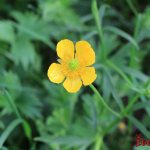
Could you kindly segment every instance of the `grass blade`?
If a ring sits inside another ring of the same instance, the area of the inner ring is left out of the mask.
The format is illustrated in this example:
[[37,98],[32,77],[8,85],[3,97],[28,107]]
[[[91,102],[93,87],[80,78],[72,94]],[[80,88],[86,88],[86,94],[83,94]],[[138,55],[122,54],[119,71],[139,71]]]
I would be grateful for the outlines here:
[[99,10],[97,5],[97,1],[95,0],[93,0],[92,3],[92,11],[94,18],[97,28],[98,34],[99,34],[99,38],[101,42],[102,46],[102,50],[101,54],[103,59],[105,58],[105,47],[104,38],[102,26],[102,18],[100,18],[99,14]]
[[8,102],[12,108],[12,109],[15,113],[18,118],[21,118],[21,116],[12,98],[7,90],[4,90],[4,92],[8,101]]
[[1,149],[5,141],[6,141],[8,137],[11,133],[16,127],[17,126],[22,122],[21,119],[16,119],[18,120],[14,120],[6,129],[2,134],[0,137],[0,149]]
[[142,123],[138,121],[135,117],[131,116],[128,117],[131,122],[137,127],[137,130],[138,128],[140,132],[143,133],[144,136],[149,139],[150,137],[150,133]]
[[140,109],[145,109],[150,107],[150,102],[148,101],[144,101],[146,102],[140,102],[136,103],[133,107],[133,111],[136,111]]
[[139,47],[137,43],[134,39],[134,37],[133,39],[130,35],[123,31],[115,27],[109,26],[108,26],[104,28],[104,30],[112,32],[122,37],[127,40],[134,45],[137,50],[139,49]]

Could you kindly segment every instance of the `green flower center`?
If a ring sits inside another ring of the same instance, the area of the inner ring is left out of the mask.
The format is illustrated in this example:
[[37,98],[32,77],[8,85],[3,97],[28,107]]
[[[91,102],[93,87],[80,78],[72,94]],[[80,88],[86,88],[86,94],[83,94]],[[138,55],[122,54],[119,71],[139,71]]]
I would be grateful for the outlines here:
[[70,70],[72,70],[72,71],[77,69],[79,65],[79,64],[77,59],[74,59],[70,61],[68,65]]

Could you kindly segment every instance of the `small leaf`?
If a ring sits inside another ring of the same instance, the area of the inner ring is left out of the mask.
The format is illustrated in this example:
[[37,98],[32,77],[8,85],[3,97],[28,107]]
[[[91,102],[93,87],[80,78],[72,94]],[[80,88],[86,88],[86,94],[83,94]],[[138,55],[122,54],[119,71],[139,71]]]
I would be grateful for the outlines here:
[[32,137],[32,130],[28,122],[24,120],[23,122],[23,126],[25,133],[25,134],[30,140]]
[[2,121],[0,121],[0,129],[4,129],[5,126],[4,125]]
[[36,55],[35,50],[33,45],[30,41],[26,39],[21,36],[22,37],[18,37],[18,38],[13,44],[11,50],[13,59],[17,66],[20,62],[26,71],[31,63],[33,65],[35,62],[35,57]]

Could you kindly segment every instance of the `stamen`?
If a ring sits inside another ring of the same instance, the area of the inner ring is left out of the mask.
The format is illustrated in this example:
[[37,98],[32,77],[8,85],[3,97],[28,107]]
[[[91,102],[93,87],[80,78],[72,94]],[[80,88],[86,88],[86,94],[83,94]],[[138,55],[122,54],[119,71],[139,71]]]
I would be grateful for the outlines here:
[[78,60],[76,59],[74,59],[70,61],[68,65],[70,70],[76,70],[79,66]]
[[61,63],[61,59],[57,59],[58,62]]

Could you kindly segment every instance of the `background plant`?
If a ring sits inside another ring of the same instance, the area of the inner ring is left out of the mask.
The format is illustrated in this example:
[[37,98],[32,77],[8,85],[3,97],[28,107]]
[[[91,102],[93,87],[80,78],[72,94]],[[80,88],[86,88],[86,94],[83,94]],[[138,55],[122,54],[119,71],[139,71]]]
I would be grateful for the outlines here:
[[[117,149],[121,150],[136,149],[134,145],[136,133],[140,133],[146,138],[150,139],[150,107],[149,96],[150,92],[149,77],[150,72],[149,65],[150,64],[149,57],[150,55],[149,50],[150,46],[149,42],[150,34],[150,9],[148,0],[141,1],[137,0],[130,1],[128,0],[121,1],[109,0],[98,1],[74,0],[43,0],[33,1],[35,0],[22,1],[16,0],[12,1],[8,0],[8,2],[1,0],[0,3],[0,101],[0,149],[7,150],[66,150],[110,150]],[[47,69],[51,62],[55,61],[56,55],[55,46],[59,40],[67,38],[73,41],[86,40],[92,44],[96,54],[96,68],[98,77],[94,84],[96,88],[101,94],[104,101],[110,108],[120,114],[119,118],[106,109],[100,101],[98,95],[94,93],[90,87],[86,87],[75,94],[70,94],[65,91],[61,85],[56,85],[48,81],[47,76]],[[125,124],[125,128],[121,128],[120,123]]]

